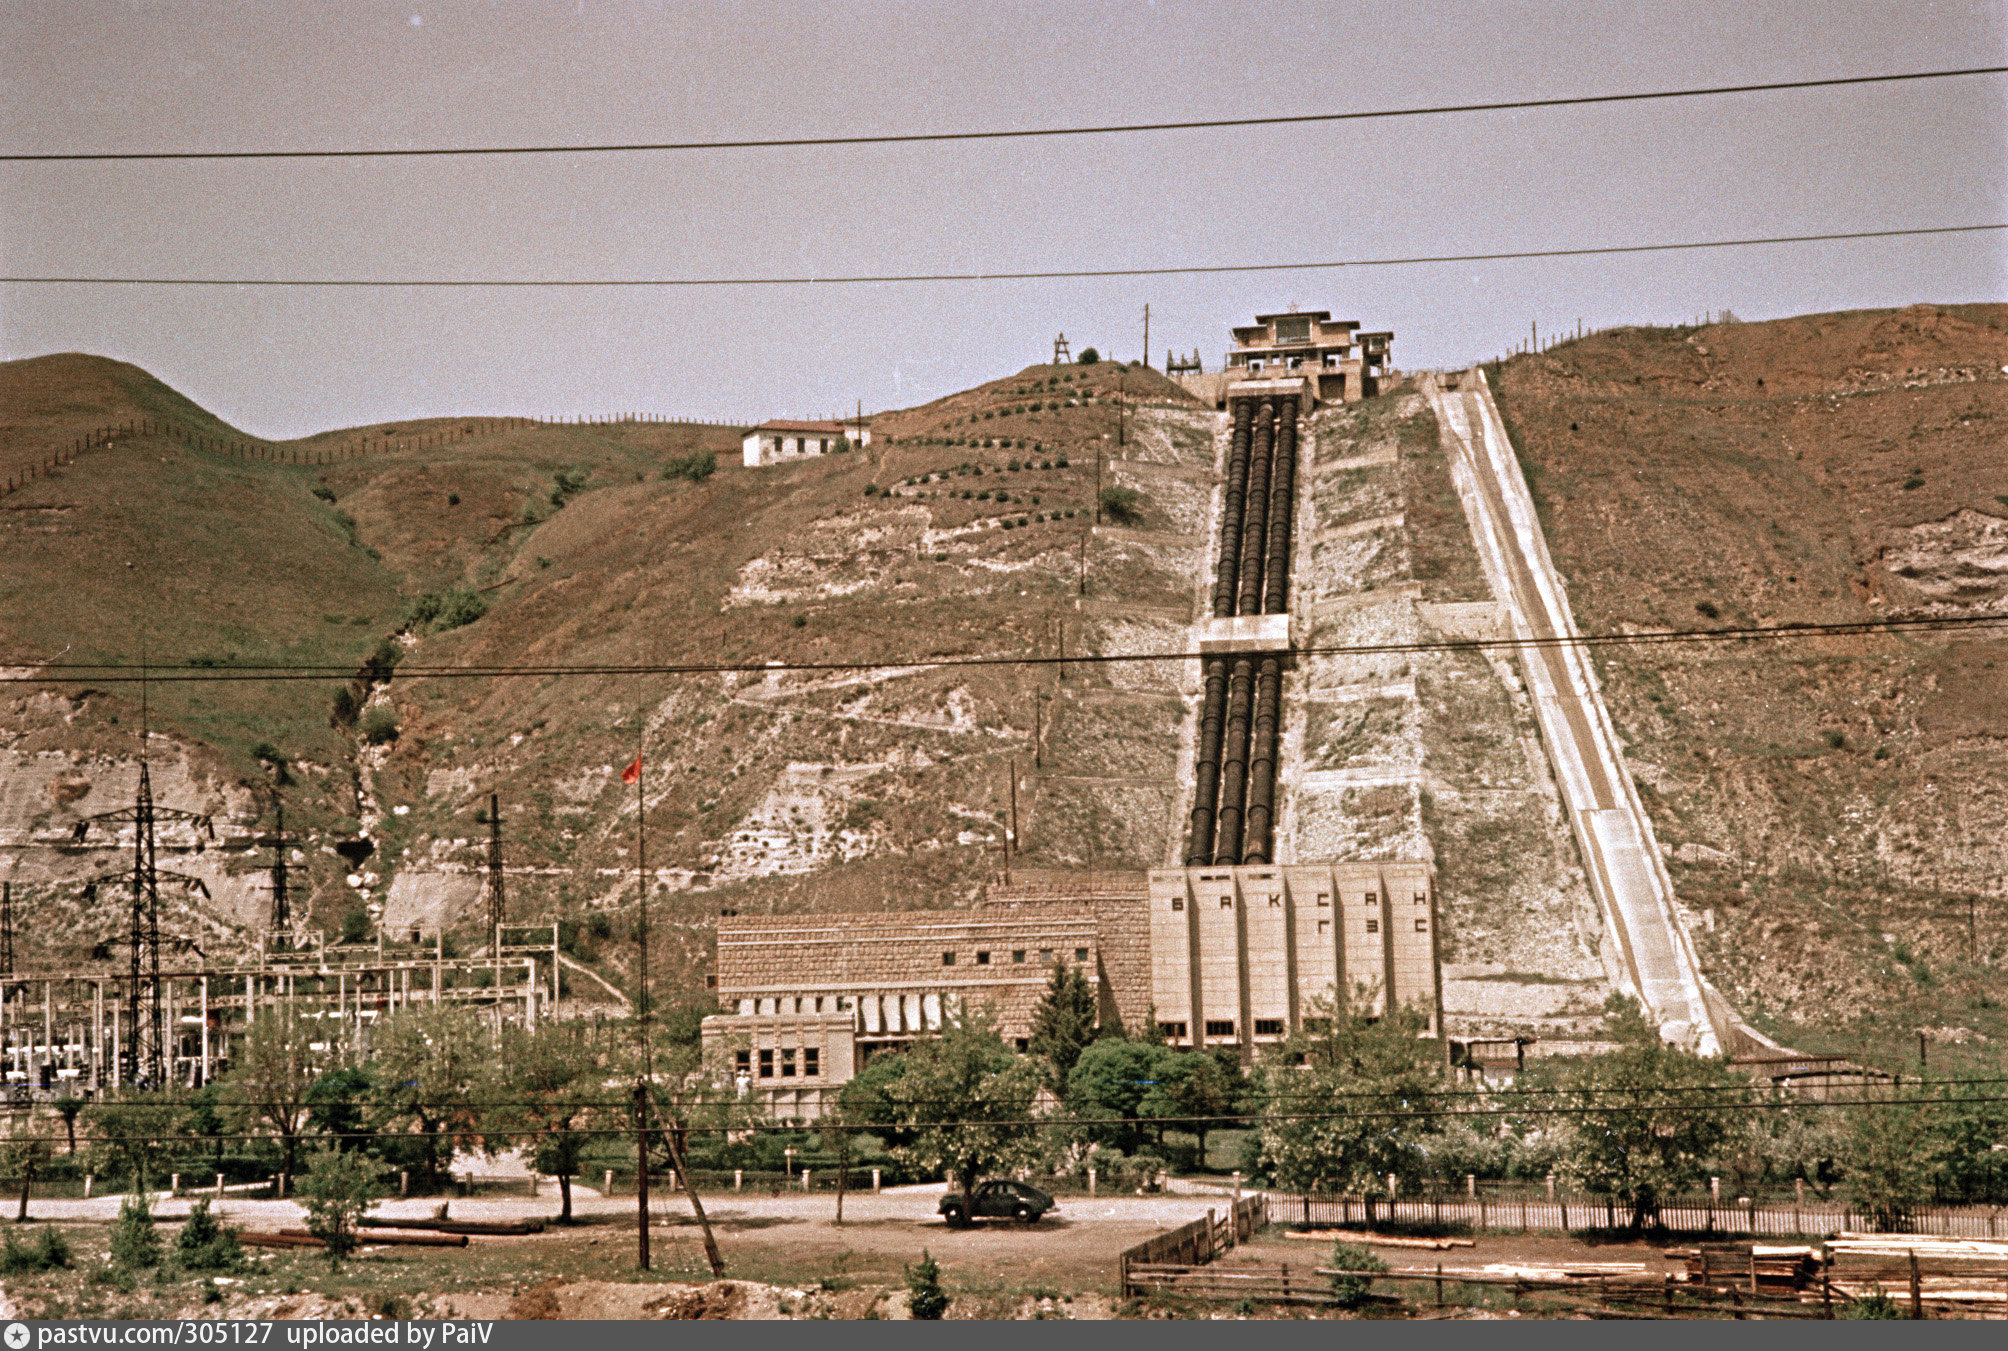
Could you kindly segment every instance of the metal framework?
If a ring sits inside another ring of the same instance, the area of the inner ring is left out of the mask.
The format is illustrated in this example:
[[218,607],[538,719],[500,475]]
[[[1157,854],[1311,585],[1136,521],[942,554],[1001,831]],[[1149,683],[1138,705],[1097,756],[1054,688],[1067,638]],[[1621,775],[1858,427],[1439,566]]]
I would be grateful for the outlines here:
[[159,882],[164,878],[209,897],[209,889],[202,879],[159,868],[156,861],[156,826],[162,822],[185,824],[214,840],[214,828],[210,816],[155,805],[152,797],[149,766],[142,758],[135,806],[97,815],[80,822],[75,835],[80,842],[92,826],[133,826],[134,833],[131,869],[86,883],[86,896],[94,894],[99,881],[122,881],[130,888],[130,905],[126,1040],[122,1056],[125,1082],[144,1087],[159,1086],[166,1081],[159,933]]

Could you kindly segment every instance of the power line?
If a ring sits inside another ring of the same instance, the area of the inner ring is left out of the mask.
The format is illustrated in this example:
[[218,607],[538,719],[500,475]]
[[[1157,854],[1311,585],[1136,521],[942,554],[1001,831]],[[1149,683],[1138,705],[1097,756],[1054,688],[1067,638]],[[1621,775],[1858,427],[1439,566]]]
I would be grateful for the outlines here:
[[[1804,624],[1656,630],[1629,633],[1301,647],[1290,650],[1297,657],[1537,650],[1547,648],[1603,648],[1916,633],[1986,631],[2008,626],[2008,614]],[[704,663],[426,666],[401,663],[391,674],[409,679],[478,679],[592,676],[673,676],[795,672],[866,672],[885,669],[926,670],[1015,666],[1079,665],[1200,660],[1208,653],[1182,651],[1051,655],[1025,654],[964,657],[884,657],[871,660],[810,662],[749,659],[742,662]],[[348,679],[357,674],[354,666],[273,663],[261,665],[164,667],[157,663],[38,663],[30,658],[11,658],[0,684],[40,684],[86,681],[105,683],[192,683]]]
[[2008,229],[2008,222],[1553,249],[1377,257],[1298,262],[1113,268],[887,274],[648,278],[450,279],[187,277],[49,275],[0,277],[0,285],[162,286],[250,288],[485,289],[684,288],[988,282],[1264,273],[1597,256],[1963,234]]
[[0,162],[182,161],[273,160],[562,155],[868,146],[1116,135],[1330,123],[1677,100],[1758,93],[1902,83],[2008,73],[2008,66],[1977,67],[1621,93],[1272,116],[1017,129],[698,141],[308,150],[44,152],[0,154]]

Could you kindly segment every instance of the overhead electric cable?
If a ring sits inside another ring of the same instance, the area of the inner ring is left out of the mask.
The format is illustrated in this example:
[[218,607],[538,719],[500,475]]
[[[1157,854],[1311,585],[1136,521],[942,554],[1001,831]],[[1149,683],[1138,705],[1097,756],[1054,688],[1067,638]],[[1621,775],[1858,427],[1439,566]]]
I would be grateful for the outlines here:
[[1014,281],[1262,273],[1597,256],[1964,234],[2008,229],[2008,222],[1569,248],[1375,257],[1298,262],[1006,271],[670,278],[463,278],[459,279],[191,277],[53,275],[0,277],[0,284],[25,285],[157,286],[252,288],[500,289],[669,288],[854,285]]
[[[406,678],[451,679],[526,677],[707,675],[785,672],[844,672],[1188,661],[1208,654],[1187,651],[1053,655],[1021,654],[954,657],[888,657],[865,661],[794,662],[754,659],[739,662],[640,664],[504,664],[432,666],[404,663],[385,673]],[[1445,640],[1433,642],[1314,646],[1290,649],[1295,656],[1350,656],[1579,647],[1595,648],[1934,632],[1980,632],[2008,626],[2008,614],[1822,623],[1546,637]],[[30,657],[0,658],[0,684],[42,684],[64,680],[165,683],[347,679],[356,674],[356,665],[274,663],[233,666],[165,666],[158,663],[37,662]]]
[[1913,82],[2002,74],[2008,65],[1961,68],[1632,92],[1271,116],[1015,129],[658,142],[297,150],[229,150],[0,153],[0,162],[174,161],[339,159],[603,154],[865,146],[1030,139],[1234,129],[1664,101],[1759,93]]

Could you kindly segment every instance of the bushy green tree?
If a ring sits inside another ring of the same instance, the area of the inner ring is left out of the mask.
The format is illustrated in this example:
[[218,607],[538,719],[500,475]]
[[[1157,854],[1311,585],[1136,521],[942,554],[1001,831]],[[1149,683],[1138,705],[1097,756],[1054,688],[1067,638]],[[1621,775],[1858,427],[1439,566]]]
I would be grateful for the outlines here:
[[161,1256],[161,1244],[146,1191],[136,1189],[125,1198],[112,1227],[109,1246],[111,1260],[114,1267],[128,1272],[158,1266]]
[[280,1143],[282,1171],[290,1177],[296,1173],[298,1145],[308,1117],[310,1092],[320,1072],[323,1055],[310,1049],[323,1035],[318,1024],[300,1018],[289,1002],[260,1011],[247,1030],[226,1078],[232,1115],[242,1129],[270,1131]]
[[495,1064],[495,1047],[489,1030],[473,1011],[448,1005],[425,1005],[404,1009],[379,1025],[373,1038],[380,1107],[386,1128],[400,1125],[415,1128],[424,1142],[423,1171],[428,1181],[436,1182],[457,1144],[473,1142],[480,1123],[479,1089]]
[[194,1202],[187,1219],[175,1242],[175,1254],[180,1266],[191,1271],[227,1271],[236,1269],[241,1263],[242,1251],[236,1227],[222,1225],[211,1212],[209,1199],[205,1198]]
[[1575,1187],[1617,1199],[1629,1208],[1629,1226],[1636,1229],[1656,1222],[1664,1199],[1699,1182],[1740,1144],[1748,1122],[1749,1080],[1720,1059],[1700,1056],[1662,1041],[1635,1001],[1613,995],[1605,1032],[1620,1045],[1611,1052],[1556,1062],[1523,1078],[1516,1088],[1558,1090],[1538,1103],[1571,1109],[1556,1131],[1561,1173]]
[[1340,1241],[1335,1244],[1330,1258],[1331,1282],[1335,1302],[1341,1307],[1355,1308],[1371,1296],[1373,1282],[1364,1276],[1349,1273],[1386,1273],[1389,1266],[1366,1246]]
[[500,1049],[490,1119],[499,1130],[489,1130],[489,1141],[526,1139],[533,1151],[533,1167],[559,1180],[562,1223],[572,1220],[572,1180],[578,1173],[588,1137],[579,1128],[599,1110],[619,1108],[612,1101],[602,1102],[605,1073],[579,1034],[578,1025],[547,1020],[533,1030],[513,1026],[505,1030]]
[[1846,1109],[1849,1119],[1842,1155],[1851,1207],[1869,1217],[1870,1227],[1878,1232],[1909,1233],[1916,1210],[1931,1199],[1933,1177],[1945,1158],[1935,1107],[1909,1104],[1862,1105]]
[[1056,1096],[1066,1097],[1068,1077],[1085,1049],[1096,1040],[1099,1008],[1095,990],[1079,967],[1056,961],[1050,974],[1047,987],[1032,1015],[1029,1049],[1049,1062],[1051,1068],[1050,1085]]
[[1236,1055],[1229,1047],[1207,1052],[1176,1052],[1164,1047],[1165,1052],[1154,1069],[1156,1080],[1137,1107],[1139,1116],[1146,1120],[1178,1119],[1177,1128],[1191,1132],[1197,1140],[1198,1164],[1205,1167],[1208,1133],[1214,1128],[1209,1119],[1235,1113],[1246,1084]]
[[1170,1071],[1179,1053],[1163,1047],[1137,1042],[1111,1040],[1094,1043],[1082,1051],[1067,1078],[1066,1104],[1071,1114],[1087,1123],[1083,1129],[1088,1138],[1129,1151],[1135,1150],[1142,1141],[1141,1107]]
[[174,1145],[181,1139],[185,1108],[169,1096],[136,1090],[117,1100],[95,1102],[86,1109],[85,1117],[92,1139],[89,1149],[93,1171],[101,1176],[126,1180],[134,1190],[147,1190],[152,1180],[173,1169]]
[[885,1096],[899,1118],[913,1124],[913,1140],[893,1150],[901,1161],[928,1172],[952,1171],[964,1193],[965,1214],[974,1214],[972,1191],[983,1176],[1030,1160],[1038,1142],[1026,1126],[1041,1077],[1035,1063],[1015,1055],[999,1036],[993,1016],[986,1009],[945,1011],[940,1034],[917,1040],[906,1053],[904,1072],[885,1086]]
[[33,1182],[53,1155],[48,1143],[39,1137],[30,1135],[0,1141],[0,1168],[19,1179],[20,1187],[17,1223],[26,1223],[29,1218],[28,1210]]
[[358,1224],[385,1193],[377,1178],[377,1162],[364,1152],[317,1148],[310,1155],[308,1171],[299,1185],[299,1197],[306,1207],[308,1232],[325,1243],[331,1264],[338,1264],[356,1247]]
[[1429,1111],[1433,1095],[1444,1087],[1439,1047],[1421,1036],[1427,1020],[1413,1009],[1399,1009],[1377,1018],[1368,1013],[1370,990],[1359,989],[1341,1002],[1316,999],[1302,1026],[1261,1066],[1257,1089],[1271,1110],[1261,1129],[1260,1165],[1283,1186],[1306,1191],[1376,1193],[1386,1173],[1415,1176],[1427,1171],[1428,1144],[1443,1131],[1443,1118]]
[[920,1263],[905,1269],[908,1292],[908,1310],[914,1320],[941,1320],[952,1301],[941,1285],[939,1266],[924,1248]]

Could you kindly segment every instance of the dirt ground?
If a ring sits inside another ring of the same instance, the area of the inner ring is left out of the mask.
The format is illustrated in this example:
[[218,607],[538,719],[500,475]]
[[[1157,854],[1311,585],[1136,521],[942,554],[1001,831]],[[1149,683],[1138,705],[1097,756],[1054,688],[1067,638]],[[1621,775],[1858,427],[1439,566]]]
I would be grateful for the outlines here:
[[[8,1280],[1,1298],[30,1315],[40,1309],[58,1316],[332,1318],[377,1316],[547,1319],[772,1318],[905,1318],[904,1271],[927,1251],[939,1263],[954,1318],[1110,1318],[1125,1312],[1183,1316],[1233,1315],[1227,1307],[1125,1308],[1116,1297],[1116,1259],[1122,1249],[1229,1204],[1225,1194],[1069,1198],[1036,1227],[994,1223],[950,1231],[934,1212],[940,1189],[929,1186],[849,1195],[840,1228],[832,1195],[710,1195],[705,1203],[729,1270],[724,1281],[711,1279],[694,1216],[680,1195],[654,1205],[653,1271],[637,1272],[632,1200],[576,1189],[577,1224],[526,1237],[474,1237],[466,1249],[372,1249],[337,1271],[313,1251],[254,1252],[247,1271],[217,1280],[218,1299],[205,1303],[202,1277],[163,1280],[122,1293],[71,1273],[45,1291],[31,1282]],[[1660,1250],[1638,1243],[1597,1244],[1551,1234],[1489,1235],[1445,1251],[1375,1244],[1392,1269],[1432,1273],[1437,1262],[1451,1268],[1637,1262],[1653,1273],[1676,1269]],[[80,1253],[79,1272],[98,1267],[117,1199],[37,1203],[36,1218],[58,1221]],[[1308,1270],[1326,1263],[1331,1239],[1292,1240],[1279,1225],[1221,1260],[1229,1264],[1288,1262]],[[551,1217],[556,1200],[548,1196],[449,1201],[451,1217],[470,1220]],[[298,1226],[305,1217],[291,1201],[228,1201],[224,1218],[253,1232]],[[431,1214],[436,1200],[385,1202],[379,1215],[416,1218]],[[187,1200],[162,1201],[156,1212],[169,1225],[186,1213]]]

